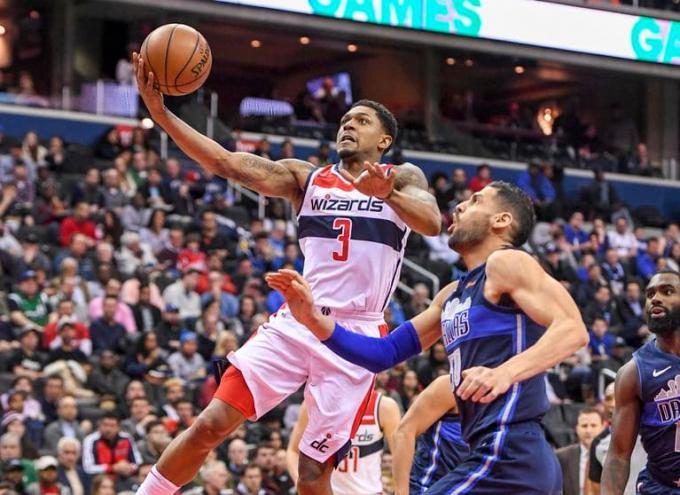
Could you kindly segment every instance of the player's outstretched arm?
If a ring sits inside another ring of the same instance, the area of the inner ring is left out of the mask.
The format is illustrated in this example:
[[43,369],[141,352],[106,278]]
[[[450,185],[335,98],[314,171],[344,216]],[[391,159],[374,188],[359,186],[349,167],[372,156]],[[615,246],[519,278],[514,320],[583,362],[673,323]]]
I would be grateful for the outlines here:
[[394,436],[393,461],[392,469],[395,486],[395,495],[408,495],[410,474],[414,457],[416,438],[427,430],[439,419],[448,412],[457,407],[451,388],[450,375],[438,377],[422,392],[418,396],[403,418]]
[[142,57],[135,53],[132,59],[139,91],[154,121],[163,128],[178,146],[191,158],[213,174],[232,180],[265,195],[287,198],[298,206],[301,199],[305,181],[313,166],[307,162],[296,160],[284,160],[276,162],[248,153],[230,152],[211,139],[197,131],[176,116],[164,106],[163,97],[154,87],[154,76],[152,72],[146,73]]
[[299,444],[308,423],[308,415],[306,403],[303,401],[300,407],[297,420],[291,432],[286,453],[287,468],[293,482],[296,486],[299,476],[299,458],[300,454],[299,449]]
[[265,278],[268,284],[283,295],[289,309],[296,320],[306,326],[321,341],[342,358],[376,373],[388,369],[405,360],[418,354],[438,340],[441,335],[440,325],[443,303],[451,292],[455,289],[456,283],[449,284],[437,295],[429,308],[411,320],[399,326],[387,336],[382,338],[367,337],[347,330],[325,315],[315,306],[310,287],[304,278],[294,270],[281,269],[277,272],[267,274]]
[[487,289],[499,299],[504,294],[510,295],[516,305],[533,321],[547,328],[542,337],[531,347],[510,359],[495,369],[480,367],[469,368],[462,373],[463,380],[455,392],[464,400],[470,400],[487,403],[504,393],[515,383],[526,380],[554,366],[570,356],[588,342],[588,335],[576,304],[563,286],[545,272],[535,259],[525,252],[517,250],[501,250],[493,253],[489,258],[486,265]]
[[602,476],[602,481],[600,493],[604,495],[622,495],[629,479],[631,455],[637,440],[641,410],[640,400],[638,395],[639,383],[637,368],[635,361],[630,361],[619,370],[616,377],[615,398],[615,409],[611,429],[612,435],[608,452],[605,461]]
[[364,172],[355,178],[345,170],[340,170],[344,178],[354,184],[357,189],[364,194],[379,197],[389,204],[397,213],[402,220],[413,230],[423,235],[430,236],[438,235],[441,228],[441,215],[434,196],[429,193],[427,179],[420,168],[412,164],[408,163],[386,170],[378,164],[366,162]]

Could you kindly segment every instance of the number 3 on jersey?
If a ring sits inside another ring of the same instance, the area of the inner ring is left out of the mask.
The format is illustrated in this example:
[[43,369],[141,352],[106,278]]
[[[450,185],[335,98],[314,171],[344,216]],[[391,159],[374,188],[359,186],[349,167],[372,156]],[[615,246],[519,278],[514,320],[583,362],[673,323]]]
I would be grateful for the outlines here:
[[348,218],[335,218],[333,222],[333,230],[338,230],[341,232],[337,237],[337,241],[341,242],[340,250],[331,252],[333,260],[343,262],[347,261],[349,256],[349,243],[351,238],[352,224],[352,220]]

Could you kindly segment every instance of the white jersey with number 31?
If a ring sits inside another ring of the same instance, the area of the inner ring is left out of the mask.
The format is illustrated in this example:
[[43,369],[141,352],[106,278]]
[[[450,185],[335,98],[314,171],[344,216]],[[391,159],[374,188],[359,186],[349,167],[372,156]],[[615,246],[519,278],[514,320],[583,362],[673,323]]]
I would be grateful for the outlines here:
[[[310,285],[317,304],[330,310],[365,313],[367,317],[379,317],[386,307],[399,279],[404,250],[410,230],[393,209],[383,200],[362,194],[338,173],[338,165],[330,165],[312,172],[307,181],[302,205],[298,214],[298,234],[300,246],[305,257],[304,276]],[[384,165],[385,170],[390,169],[392,165]]]

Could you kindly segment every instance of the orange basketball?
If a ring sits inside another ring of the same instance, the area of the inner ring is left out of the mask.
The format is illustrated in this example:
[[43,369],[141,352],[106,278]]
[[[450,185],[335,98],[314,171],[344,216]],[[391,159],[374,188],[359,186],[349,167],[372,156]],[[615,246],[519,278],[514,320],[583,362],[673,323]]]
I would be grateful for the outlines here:
[[195,29],[189,26],[181,24],[166,24],[156,29],[147,36],[141,47],[140,52],[147,69],[154,73],[157,88],[164,94],[174,96],[186,95],[195,91],[203,85],[210,72],[212,64],[212,58],[210,48],[204,37]]

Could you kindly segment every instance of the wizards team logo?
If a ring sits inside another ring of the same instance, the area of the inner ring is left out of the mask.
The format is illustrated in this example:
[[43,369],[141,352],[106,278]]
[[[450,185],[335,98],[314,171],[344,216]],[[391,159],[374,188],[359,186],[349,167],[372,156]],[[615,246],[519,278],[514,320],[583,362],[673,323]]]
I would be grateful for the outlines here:
[[658,413],[661,420],[664,423],[680,421],[680,375],[676,375],[675,378],[667,382],[668,388],[666,389],[662,388],[654,398]]

